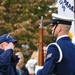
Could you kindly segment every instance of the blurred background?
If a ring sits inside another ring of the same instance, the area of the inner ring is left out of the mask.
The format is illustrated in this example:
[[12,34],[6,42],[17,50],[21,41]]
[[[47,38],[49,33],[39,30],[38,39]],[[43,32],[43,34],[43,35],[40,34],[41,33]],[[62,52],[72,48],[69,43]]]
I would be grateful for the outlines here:
[[50,18],[52,18],[51,14],[53,13],[57,13],[57,5],[56,7],[57,0],[0,0],[0,35],[5,34],[3,33],[8,33],[14,38],[18,40],[18,42],[15,47],[15,51],[21,51],[24,55],[25,59],[25,63],[28,60],[33,51],[37,50],[39,47],[39,33],[40,35],[39,30],[40,30],[39,26],[41,21],[41,16],[43,16],[44,20],[43,19],[44,34],[43,32],[44,38],[43,43],[47,45],[52,42],[54,41],[53,37],[52,37],[50,28],[49,24],[50,24],[52,19]]

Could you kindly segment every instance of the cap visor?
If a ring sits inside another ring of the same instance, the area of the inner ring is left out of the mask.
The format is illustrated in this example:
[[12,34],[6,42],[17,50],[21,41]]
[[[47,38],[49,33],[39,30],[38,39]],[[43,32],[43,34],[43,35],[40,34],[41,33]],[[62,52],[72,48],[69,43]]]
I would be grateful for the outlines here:
[[17,43],[18,41],[13,39],[8,41],[9,43],[12,42],[13,43]]

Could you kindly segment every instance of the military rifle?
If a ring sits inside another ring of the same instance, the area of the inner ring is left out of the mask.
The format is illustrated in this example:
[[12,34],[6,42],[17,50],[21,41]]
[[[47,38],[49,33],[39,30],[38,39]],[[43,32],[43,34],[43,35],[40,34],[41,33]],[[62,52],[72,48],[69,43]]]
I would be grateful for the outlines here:
[[44,62],[44,58],[43,45],[43,15],[41,18],[40,28],[39,26],[40,30],[40,33],[39,31],[40,35],[38,36],[40,36],[39,41],[40,39],[39,44],[38,57],[38,66],[43,66]]

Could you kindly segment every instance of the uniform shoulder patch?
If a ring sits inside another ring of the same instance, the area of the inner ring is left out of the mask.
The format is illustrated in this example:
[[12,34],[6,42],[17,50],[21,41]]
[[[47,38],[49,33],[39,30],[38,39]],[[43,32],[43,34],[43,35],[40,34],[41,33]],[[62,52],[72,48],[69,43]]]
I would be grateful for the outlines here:
[[52,55],[52,53],[51,53],[47,55],[47,59],[51,57]]

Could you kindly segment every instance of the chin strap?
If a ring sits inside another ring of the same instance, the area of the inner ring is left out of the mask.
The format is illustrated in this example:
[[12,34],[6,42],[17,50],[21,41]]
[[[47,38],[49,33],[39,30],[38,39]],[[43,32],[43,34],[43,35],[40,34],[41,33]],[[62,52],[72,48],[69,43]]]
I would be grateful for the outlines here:
[[53,36],[54,36],[55,31],[58,25],[57,23],[54,29]]

